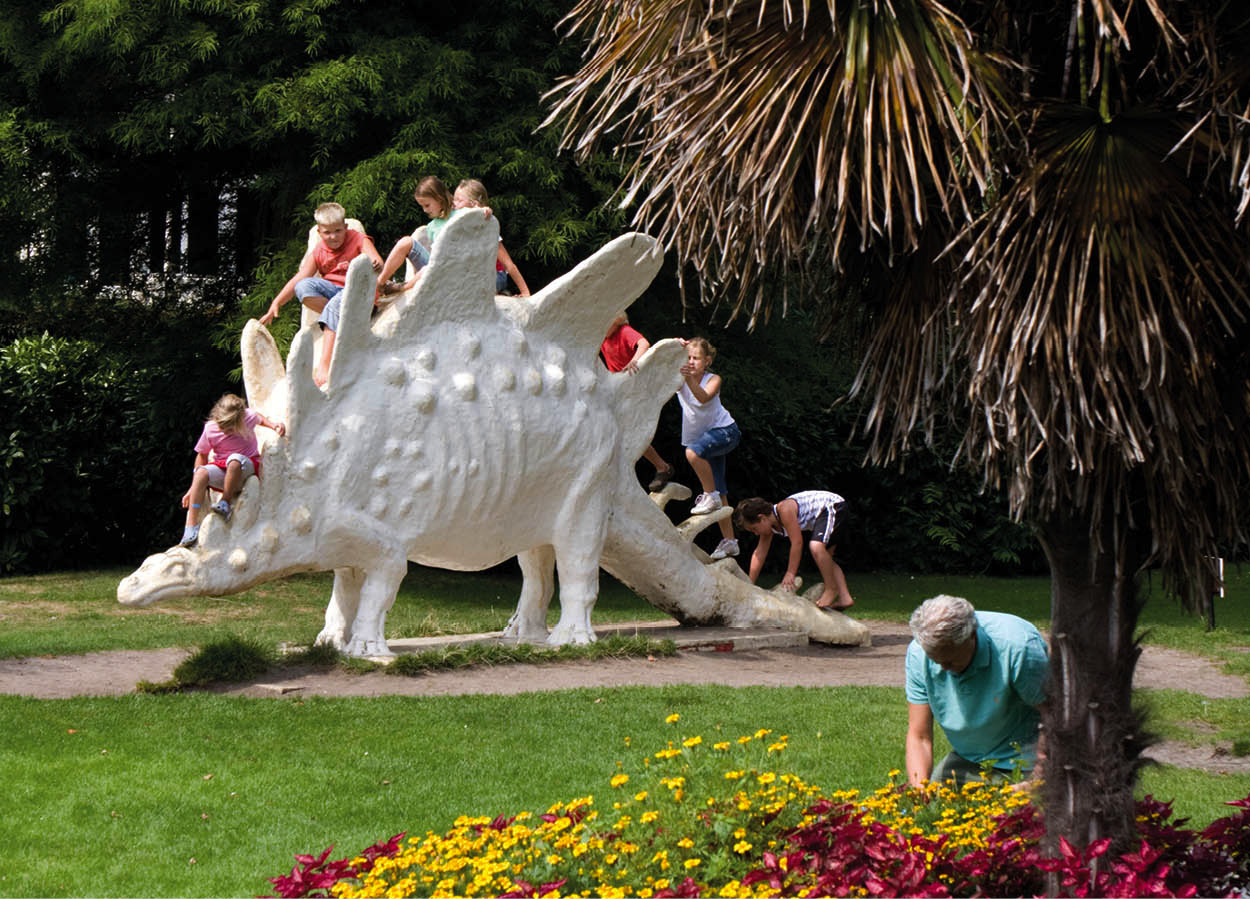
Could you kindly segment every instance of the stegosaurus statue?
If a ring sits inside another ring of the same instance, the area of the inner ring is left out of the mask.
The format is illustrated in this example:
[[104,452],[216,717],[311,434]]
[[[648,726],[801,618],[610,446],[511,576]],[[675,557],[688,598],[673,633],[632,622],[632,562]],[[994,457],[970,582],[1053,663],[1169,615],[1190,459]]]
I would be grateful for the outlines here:
[[[435,567],[477,571],[517,555],[524,576],[520,599],[506,634],[558,644],[595,640],[590,620],[601,566],[657,606],[687,624],[777,625],[832,643],[867,645],[868,629],[842,614],[822,611],[794,593],[762,591],[748,582],[732,558],[713,564],[690,540],[716,516],[699,516],[677,530],[658,506],[682,489],[673,484],[653,501],[638,484],[633,465],[653,436],[660,408],[677,390],[685,350],[680,341],[663,339],[649,349],[634,375],[606,371],[597,350],[615,314],[636,299],[655,276],[663,258],[653,239],[639,233],[622,236],[529,299],[494,296],[498,226],[493,218],[466,214],[448,223],[435,246],[430,266],[419,285],[371,319],[374,277],[366,258],[356,259],[350,269],[328,384],[319,389],[310,378],[318,329],[305,326],[293,340],[286,366],[268,331],[252,320],[242,332],[243,373],[249,404],[288,426],[285,440],[263,429],[262,478],[247,481],[230,522],[208,515],[197,545],[152,555],[117,587],[119,602],[138,606],[177,596],[230,594],[298,571],[335,570],[333,591],[319,639],[359,656],[389,656],[383,625],[410,560]],[[545,618],[559,571],[561,617],[549,635]]]

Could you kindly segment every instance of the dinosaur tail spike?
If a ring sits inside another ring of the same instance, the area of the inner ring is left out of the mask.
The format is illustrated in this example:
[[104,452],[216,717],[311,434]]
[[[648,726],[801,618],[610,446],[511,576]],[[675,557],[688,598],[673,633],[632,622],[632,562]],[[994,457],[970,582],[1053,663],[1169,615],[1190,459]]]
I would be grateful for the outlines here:
[[618,373],[610,376],[615,386],[617,415],[621,425],[623,454],[631,463],[639,458],[652,440],[661,407],[670,399],[681,383],[680,367],[685,355],[685,349],[679,340],[666,338],[651,346],[639,362],[638,371],[633,374]]
[[305,328],[298,332],[292,342],[287,361],[286,386],[287,396],[287,426],[292,446],[299,445],[306,436],[309,429],[301,426],[308,419],[326,403],[326,397],[314,383],[311,376],[314,353],[317,349],[317,334],[313,329]]
[[270,332],[254,319],[248,321],[243,330],[241,346],[243,377],[248,405],[275,421],[285,421],[287,416],[287,393],[285,373],[282,357]]

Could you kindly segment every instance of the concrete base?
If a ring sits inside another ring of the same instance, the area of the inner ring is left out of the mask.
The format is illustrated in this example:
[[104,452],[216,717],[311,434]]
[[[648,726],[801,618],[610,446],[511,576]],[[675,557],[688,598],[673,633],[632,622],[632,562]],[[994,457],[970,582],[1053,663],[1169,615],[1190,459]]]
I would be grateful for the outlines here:
[[[717,626],[683,627],[672,621],[606,623],[595,627],[596,636],[601,640],[616,635],[630,637],[639,636],[658,641],[672,640],[678,648],[688,650],[726,651],[804,646],[810,641],[806,634],[777,628],[736,628]],[[499,631],[490,633],[453,635],[431,637],[391,639],[386,642],[394,653],[416,653],[452,647],[485,644],[513,646],[526,642],[513,637],[504,637]]]

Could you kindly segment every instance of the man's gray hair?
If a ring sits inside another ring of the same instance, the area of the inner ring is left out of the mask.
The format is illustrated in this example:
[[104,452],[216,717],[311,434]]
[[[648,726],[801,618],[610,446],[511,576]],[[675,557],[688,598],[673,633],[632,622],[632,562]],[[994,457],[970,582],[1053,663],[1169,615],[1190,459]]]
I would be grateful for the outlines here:
[[960,646],[969,641],[974,635],[977,625],[972,604],[964,598],[946,595],[939,595],[925,601],[915,610],[910,619],[910,626],[913,636],[927,653],[940,647]]

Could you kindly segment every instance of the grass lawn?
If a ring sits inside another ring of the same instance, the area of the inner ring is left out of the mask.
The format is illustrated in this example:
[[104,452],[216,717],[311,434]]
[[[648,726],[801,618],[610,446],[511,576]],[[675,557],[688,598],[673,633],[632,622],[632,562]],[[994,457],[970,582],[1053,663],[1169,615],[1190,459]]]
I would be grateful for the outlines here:
[[[837,688],[634,687],[493,696],[290,701],[233,699],[207,694],[42,701],[0,696],[0,715],[7,732],[0,754],[10,812],[0,819],[0,894],[7,896],[249,896],[267,891],[265,878],[289,869],[295,852],[317,852],[333,842],[343,856],[396,832],[444,831],[458,815],[546,810],[552,802],[594,793],[600,804],[610,801],[609,779],[622,761],[630,771],[642,756],[680,738],[730,739],[768,727],[791,741],[774,766],[827,789],[855,787],[868,792],[885,784],[890,769],[902,767],[906,710],[894,688]],[[1220,802],[1245,796],[1248,778],[1166,770],[1148,774],[1143,791],[1179,798],[1178,810],[1202,822],[1222,814]],[[676,725],[663,722],[674,711],[682,716]]]
[[[42,701],[0,695],[0,764],[8,804],[0,824],[0,896],[250,896],[269,890],[265,878],[289,869],[295,852],[317,852],[333,842],[342,856],[399,831],[445,830],[458,815],[513,813],[592,793],[606,802],[617,761],[632,761],[677,737],[745,734],[764,727],[789,735],[791,745],[775,766],[826,788],[877,789],[902,762],[906,709],[896,688],[735,688],[691,687],[580,690],[507,696],[352,699],[249,700],[200,693]],[[195,598],[138,610],[116,604],[115,585],[126,570],[0,579],[0,657],[113,649],[194,646],[229,633],[268,643],[310,641],[320,629],[331,576],[297,576],[224,599]],[[513,610],[519,582],[508,567],[471,575],[412,567],[388,620],[388,637],[499,630]],[[943,591],[967,596],[976,606],[1012,611],[1045,626],[1051,597],[1047,580],[851,573],[857,617],[905,620],[919,600]],[[1248,582],[1245,568],[1232,573],[1213,633],[1158,594],[1152,597],[1142,619],[1147,641],[1206,654],[1247,675]],[[1235,743],[1248,724],[1248,700],[1212,700],[1178,690],[1146,693],[1154,727],[1171,739],[1210,733]],[[1202,824],[1224,813],[1220,803],[1247,795],[1248,775],[1218,775],[1167,767],[1147,769],[1139,791],[1175,801],[1179,812]],[[605,576],[594,622],[656,618],[656,610]],[[682,715],[677,726],[663,724],[672,711]],[[947,751],[939,731],[935,753]]]
[[[227,598],[195,597],[140,608],[125,608],[116,602],[116,585],[131,570],[119,568],[0,579],[0,658],[106,650],[195,646],[229,633],[266,643],[310,643],[320,631],[333,577],[330,573],[304,574],[269,583]],[[514,610],[521,580],[514,562],[482,573],[454,572],[412,565],[387,618],[386,636],[394,638],[502,630]],[[1045,628],[1050,618],[1050,581],[1044,577],[1008,578],[851,572],[848,577],[857,600],[854,617],[904,622],[923,599],[944,592],[966,597],[978,608],[1012,612]],[[1147,642],[1205,655],[1221,661],[1230,673],[1247,676],[1251,583],[1246,566],[1227,568],[1227,595],[1216,604],[1217,629],[1212,631],[1154,586],[1140,621]],[[605,573],[592,619],[595,624],[667,617]],[[558,617],[558,597],[549,613],[549,624]]]

